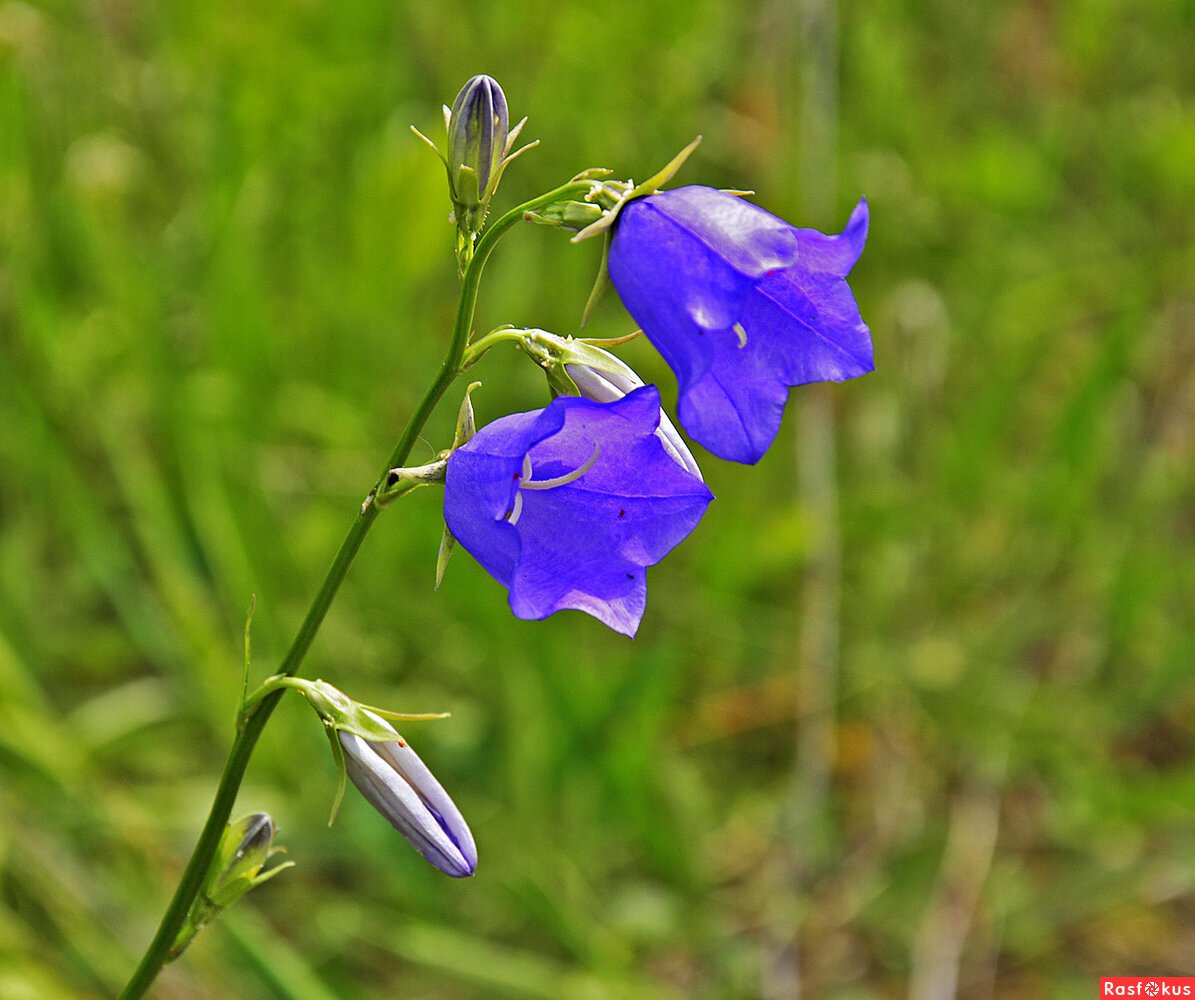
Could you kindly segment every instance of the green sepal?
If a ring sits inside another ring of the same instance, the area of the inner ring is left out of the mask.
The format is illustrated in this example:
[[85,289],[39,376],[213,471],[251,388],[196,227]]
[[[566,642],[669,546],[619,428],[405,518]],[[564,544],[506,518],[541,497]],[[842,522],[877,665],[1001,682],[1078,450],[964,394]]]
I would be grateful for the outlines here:
[[550,393],[553,399],[562,396],[577,396],[581,394],[579,388],[563,366],[552,366],[544,369]]
[[331,828],[337,816],[345,794],[347,775],[343,749],[340,743],[335,727],[325,723],[325,732],[330,744],[337,773],[337,785],[330,811],[327,825]]
[[293,689],[306,699],[330,730],[347,732],[372,742],[388,742],[398,738],[393,729],[379,720],[420,721],[447,717],[447,713],[403,713],[360,703],[325,681],[285,675],[274,675],[268,679],[248,697],[247,704],[251,706],[270,694],[285,689]]
[[564,337],[540,329],[527,329],[519,341],[519,346],[547,372],[551,382],[552,370],[575,364],[583,365],[600,370],[615,370],[626,369],[625,365],[605,350],[604,346],[616,346],[629,342],[642,334],[638,330],[628,336],[603,340],[582,338]]
[[295,867],[295,863],[291,861],[286,861],[254,875],[245,874],[228,883],[222,885],[221,889],[210,897],[212,903],[219,909],[224,909],[252,889],[266,882],[284,870]]
[[[429,138],[413,124],[409,126],[411,132],[428,146],[439,159],[446,169],[448,169],[448,162],[444,154],[430,138]],[[449,179],[451,183],[451,174],[449,174]]]
[[237,718],[238,728],[243,725],[246,718],[246,698],[248,694],[248,687],[251,663],[251,627],[256,605],[256,595],[253,593],[246,616],[243,639],[243,671],[241,700]]
[[594,310],[603,297],[610,283],[608,267],[609,252],[611,240],[610,230],[603,233],[602,248],[598,272],[584,307],[580,323],[581,328],[585,327]]
[[450,558],[455,546],[455,538],[445,523],[438,549],[435,576],[434,590],[438,591],[442,584]]
[[470,395],[483,384],[479,381],[473,381],[467,387],[458,414],[454,436],[453,449],[459,448],[473,438],[476,432],[476,421]]
[[594,180],[603,180],[614,175],[614,170],[607,168],[587,168],[574,176],[570,181],[576,183]]
[[321,680],[308,680],[300,678],[291,678],[292,684],[308,701],[328,726],[335,730],[344,731],[373,742],[387,742],[395,739],[395,734],[391,728],[379,722],[374,716],[383,713],[357,702],[333,686]]

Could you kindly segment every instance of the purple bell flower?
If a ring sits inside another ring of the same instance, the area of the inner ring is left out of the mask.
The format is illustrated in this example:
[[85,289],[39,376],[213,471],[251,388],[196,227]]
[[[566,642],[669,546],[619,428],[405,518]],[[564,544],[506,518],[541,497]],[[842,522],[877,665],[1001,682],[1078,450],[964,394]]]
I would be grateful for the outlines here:
[[453,535],[509,593],[509,603],[516,617],[538,620],[566,607],[584,611],[617,631],[633,636],[644,613],[646,594],[645,568],[658,562],[695,527],[713,497],[706,485],[668,452],[656,433],[661,417],[658,389],[645,385],[608,404],[574,396],[559,396],[546,409],[506,416],[487,425],[448,459],[444,517]]
[[845,278],[862,252],[868,229],[867,201],[861,200],[840,236],[795,227],[737,196],[706,187],[688,186],[632,200],[620,212],[609,254],[609,274],[627,309],[673,370],[679,382],[678,418],[689,434],[718,457],[755,464],[771,444],[779,430],[789,387],[815,381],[842,381],[874,370],[871,339]]

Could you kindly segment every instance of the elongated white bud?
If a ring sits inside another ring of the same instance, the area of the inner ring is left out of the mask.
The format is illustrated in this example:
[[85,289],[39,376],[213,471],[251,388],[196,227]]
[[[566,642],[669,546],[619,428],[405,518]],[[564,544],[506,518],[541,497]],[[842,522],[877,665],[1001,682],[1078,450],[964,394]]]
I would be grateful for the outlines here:
[[477,862],[476,847],[471,833],[460,812],[434,776],[405,740],[378,716],[370,713],[378,724],[394,732],[394,740],[374,743],[346,731],[337,732],[348,776],[367,801],[430,863],[444,873],[459,878],[473,876]]

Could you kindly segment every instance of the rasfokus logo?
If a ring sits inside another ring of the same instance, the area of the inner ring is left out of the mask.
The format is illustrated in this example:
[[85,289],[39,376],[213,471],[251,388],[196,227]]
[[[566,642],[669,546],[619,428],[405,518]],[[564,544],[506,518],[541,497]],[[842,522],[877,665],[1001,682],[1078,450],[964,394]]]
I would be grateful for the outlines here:
[[1136,997],[1153,998],[1176,997],[1195,997],[1195,977],[1105,977],[1101,978],[1099,997]]

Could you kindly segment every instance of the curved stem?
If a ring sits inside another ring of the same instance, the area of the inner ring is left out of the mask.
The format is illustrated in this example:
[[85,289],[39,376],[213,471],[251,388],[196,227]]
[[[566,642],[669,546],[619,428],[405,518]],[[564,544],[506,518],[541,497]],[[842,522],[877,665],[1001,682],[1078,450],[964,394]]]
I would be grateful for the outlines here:
[[473,319],[481,275],[489,258],[501,237],[514,225],[523,220],[525,214],[576,194],[586,194],[593,185],[588,182],[571,182],[510,210],[486,228],[475,246],[472,258],[463,276],[460,300],[451,345],[435,381],[426,390],[384,470],[382,476],[405,461],[419,433],[435,406],[461,370],[461,363],[471,335]]
[[522,341],[526,335],[526,331],[521,328],[508,327],[491,332],[471,343],[465,354],[462,364],[462,370],[467,370],[479,362],[486,353],[498,344],[507,341],[518,343]]
[[[200,888],[217,849],[257,740],[285,691],[281,689],[264,696],[241,726],[231,749],[207,819],[189,861],[155,935],[119,1000],[136,1000],[144,995],[170,956],[171,947]],[[591,184],[574,181],[510,210],[485,229],[463,276],[457,315],[450,344],[438,374],[423,395],[407,423],[378,480],[405,461],[431,413],[459,373],[470,336],[482,272],[499,239],[528,212],[566,198],[589,191]],[[365,537],[381,510],[374,503],[365,503],[351,525],[277,673],[296,675]]]
[[[169,957],[172,945],[202,884],[216,851],[228,820],[256,742],[284,692],[280,689],[263,698],[238,734],[231,749],[206,821],[195,848],[156,933],[128,984],[120,995],[120,1000],[134,1000],[143,996]],[[370,505],[354,522],[343,542],[283,662],[280,672],[290,675],[297,671],[318,630],[338,588],[379,511]]]

